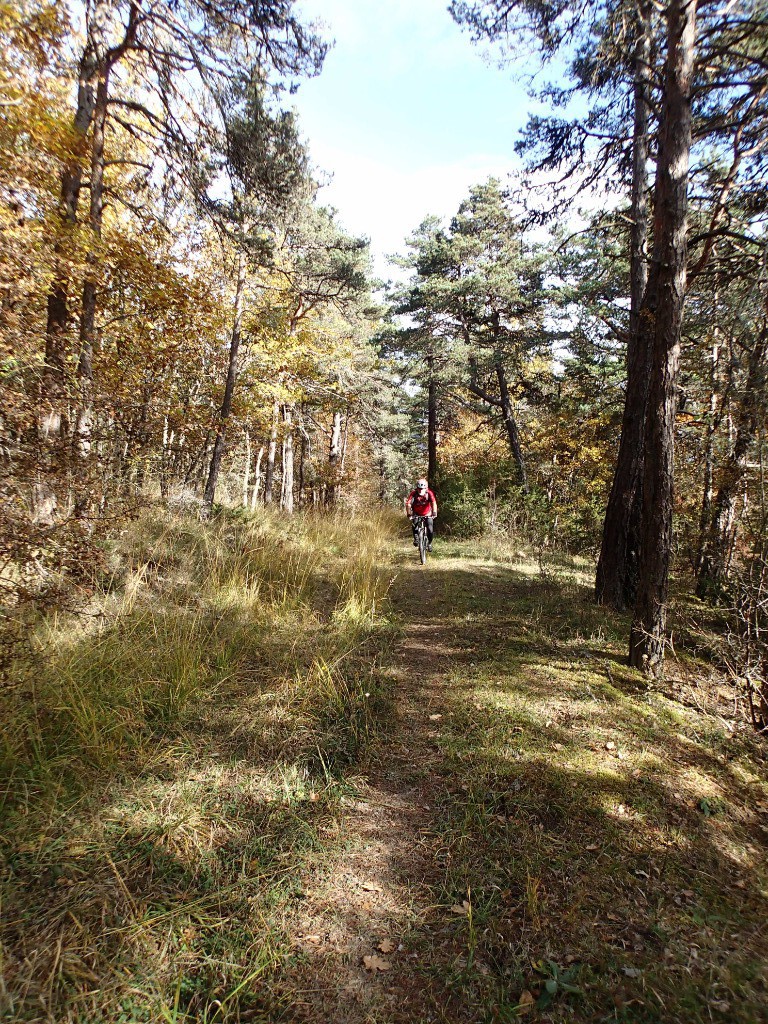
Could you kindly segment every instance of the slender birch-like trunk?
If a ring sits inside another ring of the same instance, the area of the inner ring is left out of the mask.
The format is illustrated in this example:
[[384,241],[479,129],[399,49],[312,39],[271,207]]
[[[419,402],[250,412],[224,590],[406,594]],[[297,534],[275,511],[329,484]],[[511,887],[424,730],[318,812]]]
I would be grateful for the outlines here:
[[234,306],[234,318],[230,346],[226,381],[204,495],[204,501],[210,511],[213,506],[220,468],[226,445],[226,431],[231,412],[236,380],[237,362],[241,337],[244,296],[247,272],[247,258],[244,250],[241,246],[238,253],[237,278]]
[[278,429],[279,404],[276,400],[273,406],[272,424],[267,453],[267,463],[265,479],[264,504],[268,505],[273,503],[274,477]]

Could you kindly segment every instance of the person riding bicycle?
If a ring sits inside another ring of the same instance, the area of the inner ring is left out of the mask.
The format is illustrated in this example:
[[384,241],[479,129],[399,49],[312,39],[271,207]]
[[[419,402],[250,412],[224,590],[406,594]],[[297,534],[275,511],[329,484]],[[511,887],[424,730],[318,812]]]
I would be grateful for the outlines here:
[[424,515],[427,532],[428,548],[431,552],[434,528],[433,521],[437,516],[438,512],[436,497],[433,491],[429,489],[428,482],[425,478],[420,478],[417,482],[416,486],[405,499],[405,513],[411,521],[414,537],[414,546],[418,546],[416,531],[416,518]]

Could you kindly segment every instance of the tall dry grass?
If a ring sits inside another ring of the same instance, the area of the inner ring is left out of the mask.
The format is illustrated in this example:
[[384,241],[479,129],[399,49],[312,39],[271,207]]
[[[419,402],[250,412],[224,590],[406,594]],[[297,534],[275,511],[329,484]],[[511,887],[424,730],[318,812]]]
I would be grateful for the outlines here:
[[381,613],[389,582],[381,557],[390,539],[381,519],[311,516],[290,518],[261,512],[257,518],[226,514],[207,524],[153,510],[131,527],[112,553],[113,575],[104,581],[104,592],[79,614],[41,621],[34,638],[35,658],[18,661],[15,677],[3,696],[4,729],[0,749],[3,784],[0,799],[5,803],[28,802],[47,793],[57,798],[96,772],[140,765],[153,752],[156,730],[181,722],[191,703],[214,701],[221,686],[256,661],[268,661],[277,674],[294,674],[298,686],[308,660],[308,688],[315,689],[320,663],[335,666],[328,676],[346,693],[343,664]]
[[110,570],[99,593],[77,614],[51,616],[36,625],[30,652],[18,657],[2,697],[0,849],[6,865],[0,883],[0,1006],[9,1019],[88,1021],[240,1020],[240,1012],[269,1013],[269,979],[289,952],[281,930],[285,903],[319,847],[320,830],[331,829],[339,799],[381,723],[388,695],[376,664],[391,629],[385,614],[391,534],[385,518],[225,514],[205,523],[152,508],[128,530],[109,553]]

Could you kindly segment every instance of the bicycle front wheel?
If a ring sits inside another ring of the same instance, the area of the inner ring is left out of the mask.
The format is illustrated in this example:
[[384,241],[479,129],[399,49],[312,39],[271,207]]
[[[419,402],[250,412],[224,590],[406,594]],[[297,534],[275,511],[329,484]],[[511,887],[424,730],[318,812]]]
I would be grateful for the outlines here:
[[419,528],[418,537],[418,546],[421,565],[426,564],[427,558],[427,532],[425,523],[422,521]]

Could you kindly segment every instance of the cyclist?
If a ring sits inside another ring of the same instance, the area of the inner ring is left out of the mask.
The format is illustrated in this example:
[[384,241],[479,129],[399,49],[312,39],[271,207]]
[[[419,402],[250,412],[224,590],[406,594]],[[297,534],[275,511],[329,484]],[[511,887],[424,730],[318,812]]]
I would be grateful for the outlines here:
[[414,537],[413,545],[417,547],[416,530],[414,517],[422,516],[426,517],[427,538],[429,552],[432,548],[433,532],[433,520],[437,517],[438,511],[435,494],[429,489],[428,482],[425,478],[420,478],[417,482],[416,486],[405,499],[405,508],[406,514],[411,521]]

